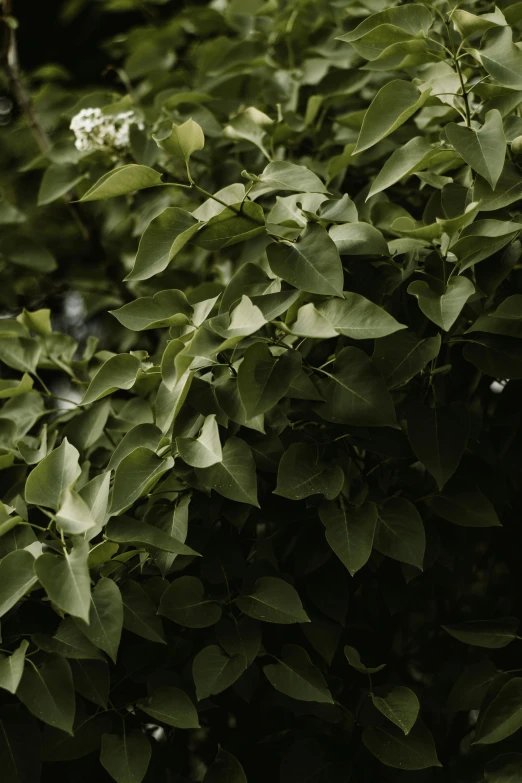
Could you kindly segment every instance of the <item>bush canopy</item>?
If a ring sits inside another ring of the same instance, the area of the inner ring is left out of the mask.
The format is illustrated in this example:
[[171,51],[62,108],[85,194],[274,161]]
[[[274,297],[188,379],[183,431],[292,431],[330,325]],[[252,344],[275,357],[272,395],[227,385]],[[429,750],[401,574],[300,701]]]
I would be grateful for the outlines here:
[[[521,235],[522,156],[522,2],[388,3],[378,0],[219,0],[210,3],[122,0],[61,2],[55,61],[26,69],[21,54],[31,13],[3,0],[1,131],[0,448],[0,770],[4,783],[51,781],[138,783],[510,783],[522,780],[522,683],[518,629],[522,595],[520,519],[522,351]],[[76,78],[74,64],[61,64],[59,38],[83,24],[107,70]]]

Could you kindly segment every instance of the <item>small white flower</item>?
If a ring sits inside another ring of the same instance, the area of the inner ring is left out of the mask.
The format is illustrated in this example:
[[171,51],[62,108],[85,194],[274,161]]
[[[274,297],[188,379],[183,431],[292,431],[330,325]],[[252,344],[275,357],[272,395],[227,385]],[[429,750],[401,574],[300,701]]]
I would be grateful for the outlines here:
[[144,130],[144,125],[136,114],[132,110],[115,114],[103,114],[100,108],[87,108],[82,110],[71,119],[70,128],[75,134],[75,146],[79,151],[88,152],[98,150],[114,151],[124,149],[129,146],[131,125],[136,124],[140,130]]

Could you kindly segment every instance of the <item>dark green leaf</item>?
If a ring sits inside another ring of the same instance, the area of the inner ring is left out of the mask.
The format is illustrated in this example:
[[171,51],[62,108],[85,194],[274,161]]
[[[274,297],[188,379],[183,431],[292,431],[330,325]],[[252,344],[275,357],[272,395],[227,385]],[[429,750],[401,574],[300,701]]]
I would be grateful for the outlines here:
[[336,358],[335,371],[331,373],[323,370],[321,374],[326,376],[327,380],[322,380],[317,384],[326,403],[318,405],[317,410],[323,418],[334,423],[343,423],[358,426],[396,426],[396,417],[392,399],[380,374],[372,362],[362,350],[353,347],[343,348]]
[[162,184],[162,179],[160,174],[150,167],[133,164],[127,164],[108,172],[99,179],[82,197],[80,201],[85,202],[111,198],[123,195]]
[[17,693],[18,697],[33,715],[46,723],[72,735],[75,710],[75,695],[70,667],[66,659],[59,655],[51,655],[46,658],[39,668],[31,664],[26,665]]
[[322,463],[315,448],[301,443],[291,445],[281,459],[278,470],[277,483],[274,493],[293,500],[299,500],[314,494],[323,494],[327,500],[333,500],[341,491],[344,481],[344,474],[342,468],[338,465],[330,465]]
[[284,241],[270,244],[267,249],[267,254],[270,266],[273,272],[298,289],[312,293],[337,296],[343,296],[343,272],[339,254],[334,242],[328,235],[325,229],[317,224],[311,224],[302,235],[297,242],[292,243]]
[[368,502],[358,506],[348,505],[340,495],[338,501],[322,504],[319,509],[320,518],[325,528],[326,538],[330,546],[352,576],[366,564],[371,554],[377,520],[377,511],[374,504]]
[[500,690],[483,713],[477,728],[476,744],[492,744],[498,742],[510,736],[522,727],[522,677],[512,677]]
[[205,646],[195,657],[192,666],[192,672],[198,701],[220,693],[228,688],[239,678],[246,668],[246,658],[240,654],[229,656],[217,645]]
[[422,520],[415,506],[405,498],[398,497],[387,500],[378,512],[378,522],[373,546],[382,554],[404,563],[408,563],[422,570],[425,550],[425,534]]
[[401,729],[405,736],[409,734],[417,719],[420,707],[418,699],[415,693],[410,689],[404,686],[392,686],[382,695],[372,692],[371,696],[374,706],[390,721]]
[[239,609],[247,615],[257,620],[280,624],[287,624],[309,622],[309,618],[305,612],[298,594],[296,590],[284,580],[273,577],[262,577],[257,580],[251,595],[243,595],[236,599],[236,603]]
[[191,576],[181,576],[172,582],[162,596],[159,609],[159,613],[181,625],[193,628],[203,628],[217,623],[222,615],[221,607],[210,599],[205,598],[204,584],[198,578]]
[[408,436],[414,453],[436,480],[440,491],[458,467],[468,441],[470,425],[467,409],[462,403],[455,403],[447,407],[430,408],[419,403],[414,405],[408,415]]
[[138,701],[138,705],[140,709],[155,719],[174,727],[185,729],[192,728],[199,728],[199,724],[197,712],[194,706],[185,692],[176,687],[165,686],[154,691],[152,695],[147,698]]
[[432,735],[426,727],[419,721],[406,737],[398,727],[389,726],[385,728],[371,727],[364,729],[362,738],[364,744],[372,754],[387,766],[405,770],[420,770],[432,767],[442,766],[438,759]]
[[11,552],[4,557],[0,562],[0,618],[5,614],[36,584],[37,580],[34,567],[35,563],[33,555],[29,552],[23,549],[19,549]]
[[283,647],[283,657],[274,664],[266,665],[263,670],[266,676],[273,686],[277,690],[292,698],[302,701],[309,701],[334,704],[334,702],[324,678],[318,668],[313,665],[308,654],[303,648],[293,644],[288,644]]
[[122,736],[113,734],[103,734],[100,758],[101,764],[113,779],[118,783],[141,783],[146,774],[150,762],[152,750],[148,738],[138,730],[128,734],[124,733]]
[[498,649],[506,646],[517,637],[517,633],[519,622],[516,617],[506,617],[495,620],[478,620],[442,626],[452,636],[463,643],[491,649]]
[[226,442],[223,448],[222,461],[208,468],[197,469],[197,474],[202,483],[227,498],[240,502],[258,506],[255,465],[250,448],[241,438],[231,437]]
[[152,642],[165,643],[163,627],[155,606],[138,583],[132,580],[127,580],[121,588],[121,592],[123,604],[123,627],[132,632]]
[[216,758],[207,771],[202,783],[247,783],[247,779],[240,763],[234,756],[221,748],[220,747]]

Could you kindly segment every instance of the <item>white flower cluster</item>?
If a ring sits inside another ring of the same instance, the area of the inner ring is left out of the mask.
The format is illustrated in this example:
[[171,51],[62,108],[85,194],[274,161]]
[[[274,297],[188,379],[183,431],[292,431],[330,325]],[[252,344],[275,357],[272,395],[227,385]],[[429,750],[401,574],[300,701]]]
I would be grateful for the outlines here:
[[136,124],[141,131],[145,127],[133,110],[114,114],[103,114],[100,108],[87,108],[82,110],[72,118],[70,128],[76,136],[75,145],[78,150],[84,152],[90,152],[96,150],[106,150],[111,151],[125,149],[129,144],[129,136],[131,124]]

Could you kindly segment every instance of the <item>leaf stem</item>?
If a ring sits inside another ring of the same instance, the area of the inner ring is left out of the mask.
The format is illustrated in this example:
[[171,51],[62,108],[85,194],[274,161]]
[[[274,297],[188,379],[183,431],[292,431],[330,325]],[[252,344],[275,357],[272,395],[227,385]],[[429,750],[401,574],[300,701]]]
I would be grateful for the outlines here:
[[451,49],[450,53],[456,70],[458,75],[462,91],[462,95],[465,109],[465,117],[467,128],[471,127],[471,115],[469,101],[469,95],[466,89],[459,58],[453,39],[451,32],[450,19],[444,17],[444,23],[446,27],[449,41]]

